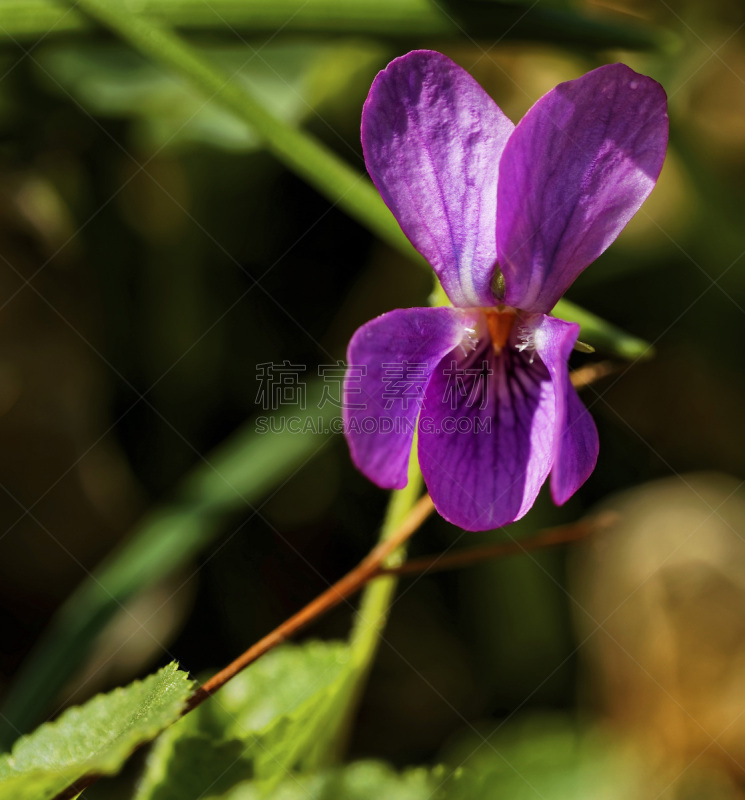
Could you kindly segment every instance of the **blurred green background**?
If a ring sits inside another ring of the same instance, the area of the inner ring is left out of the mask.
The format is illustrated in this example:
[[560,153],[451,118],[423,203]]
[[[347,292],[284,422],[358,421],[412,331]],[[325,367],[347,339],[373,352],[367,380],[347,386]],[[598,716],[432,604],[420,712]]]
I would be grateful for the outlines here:
[[[427,304],[431,276],[266,149],[264,138],[213,97],[63,3],[0,1],[0,688],[4,744],[67,706],[175,659],[197,676],[223,665],[339,577],[371,549],[387,498],[353,470],[341,435],[257,435],[259,364],[286,361],[306,367],[309,409],[318,412],[317,368],[340,360],[356,326],[391,308]],[[438,2],[147,0],[136,9],[170,25],[273,115],[313,135],[362,176],[360,110],[374,75],[392,58],[416,47],[442,50],[473,74],[515,122],[549,88],[603,63],[620,60],[663,83],[670,100],[671,145],[657,189],[620,238],[570,289],[569,299],[654,345],[656,358],[627,363],[583,393],[600,429],[601,459],[586,487],[562,510],[543,497],[525,521],[506,532],[465,534],[433,519],[412,542],[415,555],[525,534],[578,518],[601,503],[626,511],[617,529],[576,553],[554,551],[403,582],[350,744],[350,755],[381,757],[399,766],[450,758],[461,762],[491,735],[536,783],[582,774],[583,742],[596,724],[609,734],[603,757],[629,759],[658,797],[736,797],[745,775],[745,742],[738,726],[745,690],[728,671],[743,663],[744,577],[742,497],[745,377],[745,5],[737,0]],[[313,628],[312,636],[345,636],[352,614],[346,606]],[[605,356],[576,356],[578,366]]]

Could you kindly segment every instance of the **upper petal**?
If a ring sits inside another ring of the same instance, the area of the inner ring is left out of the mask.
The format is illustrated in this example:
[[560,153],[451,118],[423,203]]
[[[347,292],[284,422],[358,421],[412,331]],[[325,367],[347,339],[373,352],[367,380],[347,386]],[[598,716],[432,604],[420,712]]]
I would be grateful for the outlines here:
[[468,312],[447,307],[398,309],[371,320],[356,331],[348,347],[348,367],[344,390],[344,427],[353,462],[371,480],[383,488],[403,488],[407,482],[407,469],[416,421],[432,370],[445,354],[453,349],[464,337],[469,318]]
[[465,361],[459,351],[447,355],[434,371],[427,390],[419,421],[418,451],[423,477],[436,508],[445,519],[468,530],[484,530],[499,527],[522,517],[531,507],[552,466],[554,456],[555,402],[553,384],[546,369],[539,359],[530,360],[529,356],[506,347],[496,356],[490,343]]
[[432,265],[453,305],[461,307],[495,304],[490,286],[497,255],[495,227],[499,160],[507,140],[514,127],[488,95],[468,73],[444,55],[430,51],[414,51],[393,61],[376,77],[364,107],[362,117],[362,142],[367,170],[409,240]]
[[549,312],[578,274],[610,245],[650,193],[661,170],[667,144],[668,127],[666,95],[660,84],[620,64],[602,66],[578,79],[558,85],[535,104],[517,126],[504,151],[499,170],[497,244],[500,266],[505,278],[505,303],[530,311]]
[[551,475],[551,490],[554,501],[559,504],[566,502],[587,479],[594,469],[598,456],[599,444],[597,430],[594,422],[571,383],[568,367],[568,360],[579,333],[579,325],[545,315],[535,334],[534,339],[538,355],[546,366],[553,382],[556,398],[554,450],[554,464]]

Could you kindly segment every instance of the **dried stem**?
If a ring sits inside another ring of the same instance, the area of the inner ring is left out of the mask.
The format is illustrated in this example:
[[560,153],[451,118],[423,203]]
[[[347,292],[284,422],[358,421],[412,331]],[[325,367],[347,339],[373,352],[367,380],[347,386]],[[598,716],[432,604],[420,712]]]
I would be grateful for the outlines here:
[[568,543],[585,538],[590,534],[607,527],[615,522],[619,516],[614,512],[606,512],[597,516],[588,518],[571,524],[549,529],[527,539],[469,548],[450,555],[442,555],[412,559],[399,566],[386,568],[382,566],[371,578],[380,575],[404,575],[428,573],[469,566],[493,559],[526,553],[535,550]]
[[588,364],[572,371],[569,376],[572,384],[576,389],[580,389],[602,378],[619,371],[621,365],[608,360],[599,362]]

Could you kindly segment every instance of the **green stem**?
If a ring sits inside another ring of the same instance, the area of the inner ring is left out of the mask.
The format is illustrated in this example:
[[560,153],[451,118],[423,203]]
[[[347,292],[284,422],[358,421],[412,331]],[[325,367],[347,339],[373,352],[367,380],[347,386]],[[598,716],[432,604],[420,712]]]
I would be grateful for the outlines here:
[[[347,677],[330,700],[330,711],[325,739],[319,742],[320,765],[338,762],[342,759],[352,722],[378,649],[383,631],[387,622],[398,580],[397,576],[384,576],[367,583],[364,590],[350,637],[350,659]],[[423,483],[417,459],[415,441],[409,468],[409,479],[406,488],[392,492],[378,542],[387,541],[400,527],[417,502]],[[387,567],[399,566],[405,559],[405,546],[393,552],[382,564]]]
[[[363,593],[350,641],[354,662],[366,670],[374,658],[379,643],[380,635],[386,624],[391,603],[397,584],[397,578],[390,576],[369,582]],[[421,492],[423,483],[416,456],[416,447],[414,446],[409,473],[409,480],[406,488],[392,492],[380,536],[380,542],[387,540],[400,526],[415,504]],[[403,563],[405,556],[405,548],[401,548],[386,559],[383,566],[394,567]]]

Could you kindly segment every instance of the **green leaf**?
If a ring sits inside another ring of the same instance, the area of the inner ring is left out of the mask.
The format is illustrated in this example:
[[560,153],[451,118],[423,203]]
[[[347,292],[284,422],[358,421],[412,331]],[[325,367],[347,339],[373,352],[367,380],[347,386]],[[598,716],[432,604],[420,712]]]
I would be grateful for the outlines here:
[[135,796],[135,800],[184,800],[197,797],[201,800],[207,800],[225,792],[235,785],[253,778],[253,765],[250,759],[243,756],[247,744],[239,739],[224,739],[200,732],[193,719],[197,712],[193,711],[159,738],[148,757],[146,772]]
[[68,709],[54,722],[44,724],[33,733],[18,740],[11,753],[0,756],[0,800],[48,800],[81,778],[93,774],[109,775],[118,772],[124,762],[137,747],[154,739],[160,732],[179,718],[185,702],[192,692],[193,686],[186,673],[179,671],[176,664],[170,664],[146,679],[95,697],[82,706]]
[[650,741],[606,726],[583,723],[567,714],[554,713],[533,715],[501,724],[495,722],[464,734],[460,742],[451,745],[446,761],[454,767],[442,767],[442,800],[479,800],[495,798],[502,800],[626,800],[630,798],[706,798],[710,800],[733,800],[740,795],[728,771],[717,764],[690,762],[683,771],[674,762],[650,755]]
[[492,731],[470,731],[452,749],[446,760],[455,767],[445,785],[445,797],[449,800],[480,800],[484,798],[508,798],[512,800],[621,800],[625,798],[646,796],[641,779],[640,766],[617,741],[595,729],[581,726],[567,716],[556,714],[536,716],[512,722],[503,727],[492,725]]
[[146,773],[137,795],[137,800],[182,800],[186,786],[192,796],[208,797],[247,777],[273,787],[291,771],[311,769],[321,763],[324,755],[317,747],[332,717],[339,712],[335,704],[346,697],[341,690],[353,666],[348,645],[311,641],[300,645],[285,645],[270,652],[234,678],[215,695],[181,720],[162,736],[150,754]]
[[9,746],[18,730],[27,730],[36,723],[58,691],[85,657],[93,641],[114,614],[136,594],[181,568],[209,545],[221,533],[224,517],[239,510],[251,509],[264,495],[308,461],[322,448],[330,435],[330,427],[318,428],[318,420],[328,427],[339,412],[330,404],[319,407],[324,384],[318,382],[307,385],[307,409],[285,408],[281,413],[315,421],[312,427],[299,426],[304,432],[259,433],[253,421],[237,431],[228,441],[206,456],[203,462],[185,477],[172,503],[155,509],[146,516],[128,540],[86,579],[62,606],[9,690],[0,719],[0,745]]
[[252,783],[245,783],[220,796],[219,800],[293,800],[436,800],[441,796],[435,793],[439,782],[433,774],[424,769],[414,769],[399,773],[383,763],[370,761],[360,761],[341,768],[303,776],[293,776],[272,790]]

